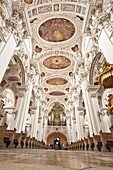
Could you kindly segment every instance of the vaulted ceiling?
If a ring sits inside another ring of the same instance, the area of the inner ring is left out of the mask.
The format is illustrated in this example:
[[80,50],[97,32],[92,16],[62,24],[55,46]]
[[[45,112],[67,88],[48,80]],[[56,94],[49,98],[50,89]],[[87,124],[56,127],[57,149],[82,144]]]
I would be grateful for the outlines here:
[[56,102],[60,101],[66,104],[66,103],[72,99],[72,95],[74,88],[76,85],[76,77],[75,72],[78,61],[81,59],[82,31],[82,26],[83,26],[86,9],[86,0],[82,1],[83,0],[23,0],[28,12],[29,16],[30,23],[32,35],[33,47],[33,59],[37,62],[40,74],[40,84],[42,87],[42,92],[43,100],[47,102]]

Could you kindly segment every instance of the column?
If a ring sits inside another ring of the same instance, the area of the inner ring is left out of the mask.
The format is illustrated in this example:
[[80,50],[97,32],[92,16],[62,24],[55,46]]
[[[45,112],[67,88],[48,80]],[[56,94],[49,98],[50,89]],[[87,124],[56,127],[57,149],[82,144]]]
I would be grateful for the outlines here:
[[43,127],[44,125],[43,132],[43,140],[46,144],[46,139],[47,129],[48,117],[46,114],[44,117],[44,123]]
[[100,120],[101,120],[100,125],[100,129],[101,127],[102,132],[108,132],[109,134],[110,130],[109,127],[110,129],[110,119],[107,113],[106,107],[105,109],[103,108],[101,108],[101,112],[99,112]]
[[22,104],[23,106],[25,92],[24,91],[20,93],[19,92],[16,106],[15,110],[16,108],[17,114],[15,122],[15,127],[18,133],[21,133],[21,126],[20,122],[22,121],[21,118],[22,120],[21,116],[22,112]]
[[75,136],[75,132],[73,119],[73,112],[71,112],[71,142],[72,142],[76,141],[74,140]]
[[83,110],[84,112],[83,108],[78,107],[76,110],[76,118],[77,126],[78,140],[80,140],[84,139],[84,134],[83,129],[84,117],[83,119],[84,114]]
[[33,114],[31,114],[30,119],[30,128],[31,126],[30,130],[29,134],[30,132],[30,135],[31,139],[34,135],[33,136],[34,130],[34,123],[35,117],[35,113]]
[[73,133],[73,141],[74,143],[77,139],[76,134],[77,129],[76,126],[76,118],[74,116],[72,121]]
[[35,102],[36,107],[35,114],[33,116],[32,126],[31,131],[31,137],[35,137],[33,138],[37,139],[38,123],[39,111],[39,101],[37,98]]
[[22,119],[23,118],[21,127],[21,131],[25,132],[25,128],[27,117],[27,113],[28,115],[30,101],[32,93],[32,90],[33,86],[31,81],[28,85],[27,90],[25,94],[25,97],[24,102],[22,108],[23,106],[22,110],[23,114],[21,114]]
[[42,138],[43,134],[43,112],[40,108],[40,111],[38,119],[38,125],[39,123],[38,128],[38,140],[41,141],[42,141],[43,137]]
[[42,139],[43,131],[43,118],[41,117],[39,118],[38,119],[38,125],[39,123],[38,130],[38,140],[41,141],[42,141],[43,137]]
[[83,128],[84,122],[84,110],[82,108],[79,112],[80,122],[80,126],[81,136],[81,140],[84,140],[84,132]]
[[94,135],[99,135],[100,129],[100,123],[99,119],[98,112],[100,109],[97,97],[97,92],[100,87],[101,86],[96,85],[98,86],[94,85],[96,86],[88,86],[87,88],[89,96],[89,98],[91,102],[90,101],[91,110],[90,114],[93,122],[93,125]]
[[71,143],[71,137],[70,124],[71,126],[70,121],[70,116],[67,116],[66,118],[67,122],[66,127],[67,125],[67,130],[68,142]]
[[31,82],[28,86],[27,92],[26,90],[25,92],[19,95],[23,95],[20,97],[19,98],[17,102],[16,108],[17,112],[17,115],[15,127],[17,131],[15,132],[20,133],[21,133],[21,131],[25,132],[25,127],[27,116],[28,113],[30,100],[32,92],[32,84]]
[[97,90],[99,87],[99,86],[95,88],[93,88],[94,86],[93,87],[89,86],[87,86],[87,81],[84,81],[82,84],[82,88],[84,99],[86,111],[87,119],[88,119],[89,129],[90,137],[93,137],[93,134],[98,135],[99,135],[100,129],[99,120],[97,112],[99,110],[99,106],[98,103],[97,98],[93,97],[95,96],[91,94],[91,90],[93,92],[97,92]]
[[[7,113],[7,120],[6,124],[8,125],[7,130],[14,130],[15,124],[15,118],[16,114],[13,110],[12,108],[12,112],[10,109],[9,111],[11,112]],[[7,108],[7,110],[8,110],[8,109]]]
[[86,90],[87,85],[87,81],[83,81],[85,82],[82,82],[82,89],[84,100],[86,112],[86,114],[89,126],[89,130],[90,136],[93,136],[93,126],[90,114],[90,110],[89,106],[90,104],[88,100],[88,92]]

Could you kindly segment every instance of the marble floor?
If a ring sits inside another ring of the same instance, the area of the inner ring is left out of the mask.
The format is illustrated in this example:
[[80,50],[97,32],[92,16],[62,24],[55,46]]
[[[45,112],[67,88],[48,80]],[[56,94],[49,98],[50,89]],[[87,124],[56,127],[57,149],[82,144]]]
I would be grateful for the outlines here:
[[62,151],[58,150],[50,150],[30,149],[0,149],[0,170],[113,170],[113,152],[101,152],[81,151],[70,151],[66,150]]

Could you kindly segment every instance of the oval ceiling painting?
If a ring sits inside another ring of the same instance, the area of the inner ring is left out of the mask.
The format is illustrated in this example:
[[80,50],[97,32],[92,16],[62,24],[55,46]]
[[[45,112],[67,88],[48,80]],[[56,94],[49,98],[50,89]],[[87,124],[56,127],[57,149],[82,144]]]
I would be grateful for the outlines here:
[[48,79],[46,82],[47,84],[52,85],[63,85],[67,83],[68,81],[66,79],[60,78],[50,78],[52,79]]
[[39,28],[39,33],[40,37],[47,41],[52,42],[61,42],[69,39],[73,36],[75,32],[75,28],[73,24],[73,23],[66,19],[62,18],[53,18],[55,19],[51,19],[44,22]]
[[63,56],[50,56],[52,57],[48,57],[48,58],[44,60],[43,65],[48,68],[51,69],[63,69],[71,65],[71,62],[67,57]]
[[33,0],[24,0],[24,2],[28,4],[32,4]]
[[65,95],[65,93],[58,91],[52,91],[54,92],[50,92],[49,95],[58,96]]

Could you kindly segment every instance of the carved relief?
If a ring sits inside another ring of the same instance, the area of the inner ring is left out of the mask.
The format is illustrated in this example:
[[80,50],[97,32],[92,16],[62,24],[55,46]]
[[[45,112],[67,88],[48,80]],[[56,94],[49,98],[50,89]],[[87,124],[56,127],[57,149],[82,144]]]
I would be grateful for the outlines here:
[[37,0],[37,4],[36,2],[37,5],[47,3],[51,3],[53,1],[51,0]]
[[37,9],[35,7],[32,11],[33,16],[37,15]]
[[92,61],[91,67],[90,67],[89,80],[90,85],[93,85],[94,84],[93,80],[94,74],[94,69],[98,60],[99,60],[102,54],[100,51],[98,54],[97,52],[97,54]]
[[21,71],[18,63],[13,65],[12,65],[6,70],[4,78],[7,80],[12,81],[16,82],[15,81],[17,82],[21,80],[21,76],[20,75]]
[[54,4],[54,11],[59,11],[59,4]]
[[23,86],[25,83],[25,73],[22,61],[21,60],[17,55],[14,55],[15,60],[17,61],[20,67],[21,71],[22,83]]
[[61,4],[61,11],[69,11],[74,12],[75,10],[75,5],[69,4]]
[[109,94],[108,97],[108,102],[107,109],[109,114],[112,115],[113,115],[113,94]]
[[52,5],[44,5],[46,6],[38,7],[38,10],[39,14],[48,12],[52,12]]
[[77,5],[76,10],[77,13],[80,13],[82,8],[82,6]]
[[0,120],[2,120],[5,116],[5,112],[4,108],[5,104],[3,100],[1,98],[0,103]]

